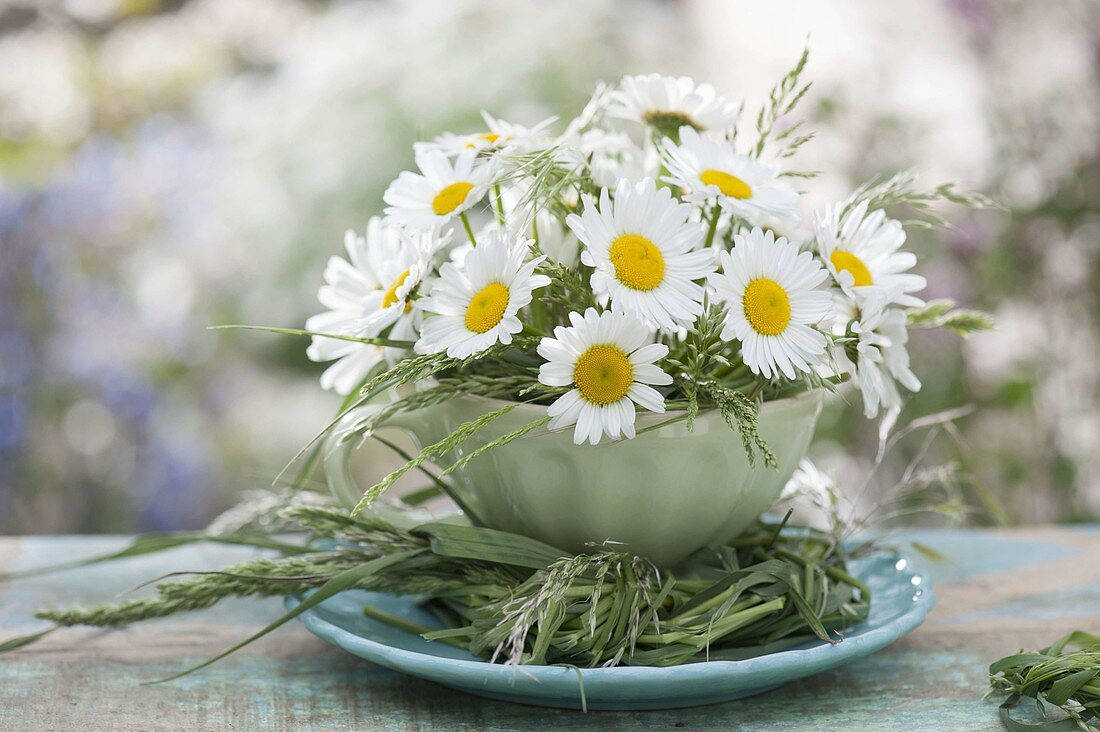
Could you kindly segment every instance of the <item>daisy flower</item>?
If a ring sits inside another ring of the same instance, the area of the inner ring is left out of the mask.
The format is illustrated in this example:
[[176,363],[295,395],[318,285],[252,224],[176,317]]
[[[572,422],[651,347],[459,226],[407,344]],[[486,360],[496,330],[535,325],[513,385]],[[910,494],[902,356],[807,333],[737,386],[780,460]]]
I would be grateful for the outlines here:
[[395,221],[413,230],[423,230],[439,226],[467,210],[481,200],[491,184],[495,168],[492,164],[477,164],[477,149],[468,149],[458,154],[453,163],[444,153],[437,151],[421,151],[414,156],[421,174],[403,171],[384,193],[383,199],[388,205],[384,212]]
[[[332,256],[324,273],[325,284],[318,291],[318,300],[329,310],[308,319],[305,329],[316,332],[370,338],[377,337],[389,327],[391,340],[414,340],[417,315],[412,311],[410,299],[429,267],[430,259],[436,248],[446,245],[446,239],[437,239],[429,235],[413,238],[376,217],[369,221],[365,238],[349,230],[344,237],[348,259]],[[401,350],[316,336],[306,352],[310,359],[318,362],[336,361],[321,377],[322,387],[345,395],[361,382],[368,372],[392,350],[391,356],[399,355]]]
[[544,256],[524,262],[530,251],[530,240],[516,237],[512,232],[491,231],[464,257],[461,269],[450,262],[442,265],[439,278],[434,284],[428,297],[417,300],[417,306],[426,313],[434,313],[435,317],[425,318],[415,350],[419,353],[446,352],[451,358],[465,358],[485,350],[496,343],[511,344],[512,335],[521,331],[523,326],[517,316],[518,311],[530,303],[533,290],[551,284],[548,277],[533,272]]
[[650,126],[666,136],[675,137],[684,125],[698,130],[724,130],[735,123],[740,111],[739,106],[726,101],[708,84],[697,85],[688,77],[669,77],[652,74],[645,76],[628,76],[623,78],[618,89],[614,92],[608,110],[610,116],[639,122]]
[[777,183],[779,170],[747,156],[737,154],[730,143],[709,138],[690,128],[681,129],[679,145],[667,139],[662,147],[669,174],[664,180],[687,191],[683,200],[698,202],[717,201],[724,210],[732,215],[746,218],[759,225],[768,217],[790,222],[797,218],[798,192]]
[[570,214],[566,222],[584,245],[581,262],[596,269],[591,278],[592,290],[602,303],[610,300],[611,308],[619,312],[634,312],[657,327],[671,330],[690,323],[702,312],[703,286],[697,282],[715,270],[711,250],[696,250],[704,235],[702,224],[689,221],[691,205],[676,202],[667,188],[657,189],[652,178],[636,184],[620,179],[613,204],[608,189],[602,189],[598,208],[586,195],[583,214]]
[[920,391],[921,382],[910,369],[910,361],[906,346],[908,341],[907,316],[902,310],[895,308],[880,308],[873,311],[864,310],[861,319],[852,325],[852,331],[859,336],[856,347],[855,378],[863,397],[865,417],[873,418],[878,414],[880,407],[889,412],[901,409],[902,398],[897,386],[897,382],[912,392]]
[[774,234],[754,228],[750,233],[735,235],[732,252],[720,252],[723,273],[711,275],[710,281],[719,299],[727,304],[726,322],[720,335],[723,340],[739,340],[742,344],[742,358],[751,371],[769,378],[782,374],[792,380],[798,371],[809,372],[826,351],[827,337],[813,328],[830,316],[832,311],[831,293],[815,289],[828,277],[827,273],[808,251],[799,253],[798,247],[783,238],[775,239]]
[[548,361],[540,367],[539,381],[548,386],[573,387],[548,407],[549,430],[560,430],[576,424],[573,438],[574,444],[597,444],[605,433],[610,438],[635,436],[635,403],[657,413],[665,412],[664,397],[650,385],[669,385],[673,379],[654,363],[666,356],[670,349],[664,344],[645,344],[650,334],[646,325],[634,315],[607,311],[600,313],[591,307],[582,315],[574,311],[569,314],[571,327],[557,326],[553,338],[543,338],[536,351]]
[[481,116],[485,122],[487,131],[478,133],[466,134],[445,133],[428,142],[414,142],[414,151],[418,153],[434,151],[441,152],[449,156],[455,156],[472,149],[484,153],[493,153],[501,151],[518,152],[528,152],[545,146],[552,139],[546,134],[558,117],[551,117],[530,128],[497,119],[483,111]]
[[904,307],[920,307],[924,302],[911,294],[924,289],[927,283],[924,277],[907,272],[916,264],[916,256],[909,252],[899,251],[907,237],[900,222],[886,217],[881,209],[867,213],[868,201],[862,201],[845,215],[841,216],[842,206],[831,206],[815,217],[815,232],[821,257],[835,280],[846,294],[858,303],[863,303],[872,297],[884,299],[886,304],[895,303]]

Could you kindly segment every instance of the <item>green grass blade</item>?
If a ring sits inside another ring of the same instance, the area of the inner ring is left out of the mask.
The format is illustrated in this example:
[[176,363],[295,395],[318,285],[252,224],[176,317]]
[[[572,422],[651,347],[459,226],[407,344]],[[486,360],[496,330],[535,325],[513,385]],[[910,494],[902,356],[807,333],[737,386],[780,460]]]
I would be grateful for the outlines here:
[[1065,718],[1056,720],[1036,722],[1025,722],[1011,718],[1011,710],[1017,705],[1018,701],[1014,701],[1011,705],[1007,701],[999,707],[999,712],[1002,723],[1009,732],[1081,732],[1081,726],[1073,718]]
[[930,560],[937,563],[944,563],[950,560],[947,556],[935,549],[923,543],[911,540],[910,545],[915,550]]
[[250,637],[209,659],[174,675],[147,683],[152,684],[164,683],[180,678],[210,665],[266,635],[296,617],[338,593],[354,587],[363,579],[424,552],[418,549],[399,552],[374,559],[334,576],[295,607]]
[[556,548],[525,536],[492,529],[438,522],[420,525],[412,532],[430,537],[432,553],[453,558],[472,559],[534,569],[542,569],[570,554]]
[[38,632],[15,637],[0,643],[0,654],[6,653],[24,647],[33,643],[50,634],[59,628],[59,626],[54,626]]
[[209,330],[217,330],[230,329],[259,331],[279,334],[300,336],[321,337],[356,343],[404,349],[411,349],[416,343],[412,341],[394,340],[383,338],[363,338],[338,334],[311,331],[300,329],[238,324],[224,324],[226,325],[210,326]]
[[279,551],[288,554],[304,553],[311,550],[306,546],[277,541],[262,535],[212,535],[200,532],[187,532],[168,534],[146,534],[138,536],[126,547],[120,550],[84,559],[15,572],[0,575],[0,581],[22,578],[79,568],[112,561],[157,553],[193,543],[204,542],[249,546]]
[[369,605],[363,607],[363,613],[368,617],[390,625],[404,631],[418,635],[428,640],[438,640],[442,642],[464,650],[468,647],[468,643],[446,635],[436,635],[437,630],[408,620],[402,617],[384,611]]
[[1088,682],[1100,675],[1100,667],[1078,671],[1058,680],[1052,684],[1050,690],[1045,694],[1047,701],[1058,706],[1063,706]]
[[80,560],[70,561],[22,571],[0,574],[0,581],[22,578],[68,570],[116,560],[156,553],[200,541],[199,535],[191,533],[181,534],[149,534],[138,536],[124,549]]
[[446,495],[438,485],[430,485],[412,491],[402,496],[401,500],[405,505],[414,507],[419,506],[431,499]]
[[485,413],[474,419],[461,424],[445,438],[431,445],[424,447],[417,456],[389,474],[365,492],[362,498],[352,510],[352,515],[356,515],[372,503],[401,477],[410,470],[420,467],[423,463],[446,454],[457,448],[486,426],[499,419],[517,407],[518,403],[511,403],[496,410]]

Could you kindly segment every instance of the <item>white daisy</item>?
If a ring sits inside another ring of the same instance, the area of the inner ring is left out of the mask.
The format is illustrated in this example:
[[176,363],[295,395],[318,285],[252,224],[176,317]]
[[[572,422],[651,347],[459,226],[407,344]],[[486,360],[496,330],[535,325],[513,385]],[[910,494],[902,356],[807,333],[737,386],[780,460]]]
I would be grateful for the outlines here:
[[910,361],[906,346],[908,338],[906,313],[896,308],[880,308],[873,311],[864,310],[859,321],[852,324],[851,329],[858,337],[854,367],[855,377],[863,398],[865,416],[872,419],[878,414],[880,407],[889,413],[901,409],[902,398],[897,386],[897,382],[912,392],[920,391],[921,382],[910,369]]
[[831,293],[816,289],[827,277],[827,273],[808,251],[800,253],[797,247],[782,237],[776,240],[773,233],[754,228],[748,235],[736,234],[733,251],[720,253],[723,272],[711,275],[710,281],[719,299],[727,304],[727,315],[721,338],[728,341],[736,339],[742,342],[742,358],[753,372],[769,378],[783,374],[792,380],[798,371],[809,372],[825,353],[828,338],[814,327],[830,316],[832,311]]
[[601,302],[610,301],[612,309],[621,312],[632,312],[658,327],[670,330],[692,322],[702,312],[703,286],[697,282],[715,270],[712,250],[696,250],[704,235],[702,224],[689,221],[692,206],[675,201],[667,188],[656,189],[653,179],[646,179],[636,185],[620,179],[613,204],[608,189],[602,190],[598,207],[586,195],[582,215],[569,215],[566,222],[585,246],[580,261],[596,269],[591,278],[592,289]]
[[440,278],[434,283],[429,296],[416,301],[417,307],[436,316],[425,318],[416,347],[417,353],[436,353],[445,351],[451,358],[464,358],[483,351],[498,342],[509,344],[514,334],[520,332],[523,327],[517,315],[518,311],[530,303],[533,290],[550,284],[550,278],[533,272],[544,256],[524,262],[530,251],[530,240],[517,237],[510,232],[491,231],[465,255],[461,269],[448,261],[441,267]]
[[[324,274],[325,284],[318,291],[318,300],[330,310],[309,318],[305,329],[315,332],[369,338],[376,337],[388,329],[390,340],[415,340],[417,314],[412,311],[410,299],[429,267],[430,259],[436,248],[446,244],[446,239],[438,239],[429,235],[414,238],[373,216],[368,225],[365,238],[349,230],[344,237],[349,260],[334,256],[330,259]],[[400,354],[401,350],[316,336],[306,352],[310,359],[316,361],[338,361],[321,375],[321,386],[345,395],[361,382],[369,371],[392,350],[391,357]]]
[[870,298],[880,299],[906,307],[920,307],[924,302],[911,294],[924,289],[927,283],[924,277],[907,272],[916,264],[916,256],[909,252],[899,251],[907,237],[900,222],[886,217],[881,209],[868,213],[866,200],[853,207],[845,216],[841,215],[843,205],[831,206],[815,217],[815,230],[820,256],[837,282],[846,294],[858,303],[864,303]]
[[495,118],[483,111],[481,116],[485,122],[487,131],[478,133],[464,134],[444,133],[431,141],[414,143],[415,153],[438,151],[450,156],[458,155],[471,149],[484,153],[493,153],[504,151],[521,153],[539,149],[548,145],[552,139],[547,133],[557,118],[551,117],[529,128]]
[[675,137],[684,125],[699,130],[724,130],[735,123],[739,114],[739,106],[726,101],[708,84],[697,85],[688,77],[669,77],[652,74],[645,76],[628,76],[623,78],[618,89],[614,93],[608,111],[610,116],[636,121],[650,126],[669,137]]
[[663,179],[686,190],[685,200],[696,202],[717,201],[723,209],[732,215],[743,217],[760,226],[767,217],[789,222],[797,219],[798,193],[778,183],[779,170],[747,156],[737,154],[729,142],[715,140],[700,134],[689,127],[681,131],[679,145],[666,139],[663,150],[669,175]]
[[645,324],[634,315],[607,311],[600,313],[589,307],[583,316],[575,311],[569,314],[571,327],[556,327],[553,338],[543,338],[536,351],[549,362],[540,367],[539,381],[547,386],[574,387],[548,407],[549,430],[560,430],[575,424],[574,444],[597,444],[605,434],[611,438],[635,436],[635,403],[657,413],[665,412],[664,397],[650,385],[669,385],[673,379],[654,363],[666,356],[670,348],[662,344],[645,344],[650,334]]
[[495,166],[491,163],[478,163],[476,149],[469,149],[458,154],[453,163],[444,153],[437,151],[421,151],[414,157],[421,174],[403,171],[384,193],[384,200],[388,205],[384,212],[397,222],[413,230],[426,230],[441,225],[470,208],[482,199],[492,182]]

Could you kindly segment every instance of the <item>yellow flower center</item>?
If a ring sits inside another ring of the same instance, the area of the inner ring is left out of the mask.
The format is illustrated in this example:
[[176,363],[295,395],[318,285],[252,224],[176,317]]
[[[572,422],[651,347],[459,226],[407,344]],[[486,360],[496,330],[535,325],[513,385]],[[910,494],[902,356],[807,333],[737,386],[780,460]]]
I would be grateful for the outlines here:
[[479,334],[487,332],[500,323],[503,318],[510,299],[510,294],[508,288],[500,282],[492,282],[473,296],[467,309],[465,317],[465,324],[468,329]]
[[700,175],[700,180],[706,185],[714,185],[726,196],[738,199],[749,199],[752,195],[752,188],[741,179],[725,172],[713,169],[706,169]]
[[[496,133],[489,132],[477,134],[477,137],[490,145],[495,144],[500,137],[500,135]],[[475,143],[471,142],[467,143],[466,147],[471,148],[475,147]]]
[[633,368],[628,356],[623,350],[613,345],[597,345],[589,348],[579,357],[574,367],[573,382],[585,400],[601,406],[617,402],[626,395],[633,381]]
[[644,112],[642,117],[645,122],[656,129],[664,135],[678,139],[680,127],[689,126],[697,130],[704,130],[703,126],[697,123],[687,115],[680,111],[655,109]]
[[433,199],[432,206],[434,213],[440,217],[451,213],[466,201],[468,195],[474,186],[472,182],[461,181],[449,185],[442,189]]
[[[399,275],[385,292],[381,304],[380,309],[384,309],[390,307],[398,301],[397,291],[404,283],[411,271],[407,269]],[[411,307],[411,303],[406,306]]]
[[617,238],[610,246],[609,254],[617,280],[628,287],[637,290],[649,291],[659,286],[663,280],[665,271],[665,262],[662,252],[654,243],[645,237],[633,234],[627,234]]
[[746,318],[753,329],[763,335],[778,335],[786,329],[791,317],[791,309],[788,295],[784,288],[775,281],[767,278],[758,278],[749,282],[743,296],[743,307]]
[[836,250],[831,253],[830,260],[836,270],[849,272],[853,276],[855,286],[868,286],[873,284],[873,279],[869,270],[860,258],[848,251]]

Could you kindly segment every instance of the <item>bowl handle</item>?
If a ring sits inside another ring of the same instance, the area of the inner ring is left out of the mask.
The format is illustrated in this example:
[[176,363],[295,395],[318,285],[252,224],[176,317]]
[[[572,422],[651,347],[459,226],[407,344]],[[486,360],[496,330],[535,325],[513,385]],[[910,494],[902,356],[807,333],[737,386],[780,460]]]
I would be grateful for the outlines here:
[[322,448],[325,475],[331,494],[343,505],[350,509],[358,504],[364,493],[352,474],[350,463],[352,455],[375,430],[396,428],[407,432],[418,446],[421,438],[413,428],[417,422],[408,418],[414,413],[404,413],[390,416],[379,422],[375,417],[389,405],[382,403],[363,405],[349,412],[326,439]]

